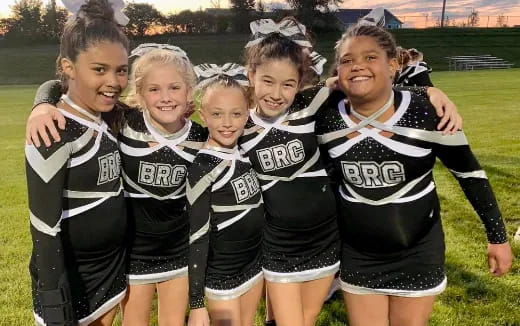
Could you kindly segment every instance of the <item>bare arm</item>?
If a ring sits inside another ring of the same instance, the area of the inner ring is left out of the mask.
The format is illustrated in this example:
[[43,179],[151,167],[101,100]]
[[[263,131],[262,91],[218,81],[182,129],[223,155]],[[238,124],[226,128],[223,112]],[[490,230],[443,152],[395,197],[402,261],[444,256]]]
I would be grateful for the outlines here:
[[65,129],[65,120],[62,114],[56,109],[55,104],[58,102],[61,95],[61,83],[55,79],[44,83],[38,88],[35,97],[33,109],[27,120],[26,131],[26,144],[33,144],[37,147],[41,147],[40,138],[43,141],[46,147],[50,147],[52,144],[51,137],[54,142],[59,142],[61,139],[55,123],[56,120],[59,129]]

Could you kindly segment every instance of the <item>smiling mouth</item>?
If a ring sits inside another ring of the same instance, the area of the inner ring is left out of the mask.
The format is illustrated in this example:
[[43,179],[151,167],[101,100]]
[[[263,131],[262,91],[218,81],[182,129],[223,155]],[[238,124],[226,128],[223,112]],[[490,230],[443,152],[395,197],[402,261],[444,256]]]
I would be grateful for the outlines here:
[[99,94],[103,96],[111,99],[115,99],[119,94],[118,92],[100,92]]
[[232,137],[235,133],[237,131],[219,131],[220,134],[226,138],[228,138]]
[[279,109],[281,106],[282,108],[283,102],[275,102],[268,100],[264,100],[265,103],[271,108],[275,109]]
[[173,106],[163,106],[161,107],[157,107],[157,109],[159,109],[161,111],[172,111],[176,108]]
[[361,82],[366,81],[372,78],[373,77],[367,76],[356,76],[351,78],[350,77],[349,81],[354,82]]

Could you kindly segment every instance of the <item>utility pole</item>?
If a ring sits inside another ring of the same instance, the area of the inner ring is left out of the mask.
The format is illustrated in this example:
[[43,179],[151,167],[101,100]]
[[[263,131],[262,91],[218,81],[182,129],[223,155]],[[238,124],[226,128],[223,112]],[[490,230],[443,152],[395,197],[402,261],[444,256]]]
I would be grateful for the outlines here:
[[443,0],[442,14],[441,18],[441,22],[440,26],[441,28],[444,27],[445,10],[446,6],[446,0]]

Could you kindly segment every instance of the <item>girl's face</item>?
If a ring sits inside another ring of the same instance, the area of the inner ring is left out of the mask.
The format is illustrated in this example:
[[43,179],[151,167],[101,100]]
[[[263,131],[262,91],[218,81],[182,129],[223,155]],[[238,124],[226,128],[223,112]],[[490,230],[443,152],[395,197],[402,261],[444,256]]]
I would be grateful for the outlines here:
[[208,142],[210,145],[227,148],[233,148],[237,143],[239,137],[241,136],[249,115],[247,98],[242,90],[236,87],[210,86],[206,91],[202,99],[202,104],[201,117],[208,129],[209,133],[209,137]]
[[86,50],[79,53],[75,62],[65,58],[61,60],[62,69],[68,77],[69,89],[67,93],[76,104],[85,109],[93,113],[98,112],[107,112],[112,110],[124,88],[126,88],[128,81],[128,55],[126,50],[120,43],[104,42],[100,42],[90,46]]
[[278,60],[274,59],[265,62],[257,66],[256,71],[249,73],[249,79],[252,86],[254,86],[254,99],[260,114],[266,117],[271,118],[279,116],[285,112],[292,104],[299,89],[299,82],[300,78],[298,70],[295,64],[288,59]]
[[341,45],[338,66],[339,86],[347,95],[350,100],[366,102],[377,99],[381,96],[385,96],[392,87],[392,81],[398,66],[395,58],[389,59],[384,49],[380,47],[373,37],[365,36],[360,36],[348,39]]
[[171,133],[175,132],[182,128],[184,121],[184,115],[187,111],[192,92],[191,88],[187,86],[184,80],[173,64],[162,64],[160,65],[152,65],[143,78],[140,94],[139,94],[143,103],[143,108],[149,112],[151,118],[159,128]]

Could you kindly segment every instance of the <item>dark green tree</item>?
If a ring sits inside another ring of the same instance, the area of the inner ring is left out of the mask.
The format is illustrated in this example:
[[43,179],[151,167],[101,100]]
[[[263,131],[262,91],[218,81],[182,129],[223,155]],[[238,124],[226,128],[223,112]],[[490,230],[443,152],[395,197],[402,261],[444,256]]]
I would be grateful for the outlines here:
[[0,35],[2,35],[2,36],[6,35],[9,30],[11,29],[15,22],[16,21],[12,18],[2,18],[4,19],[0,19]]
[[304,24],[309,27],[313,25],[313,21],[316,15],[318,15],[318,8],[328,8],[329,5],[338,5],[342,4],[345,0],[287,0],[290,6],[296,10],[298,18]]
[[43,32],[46,38],[58,40],[63,30],[63,28],[68,18],[68,11],[64,8],[58,7],[56,4],[56,0],[52,0],[46,5],[42,20]]
[[214,32],[216,28],[216,17],[201,10],[200,10],[193,12],[192,21],[194,25],[194,33],[205,33]]
[[230,26],[229,17],[224,16],[220,16],[215,18],[216,19],[215,26],[215,32],[218,33],[223,33],[227,32]]
[[184,10],[179,13],[175,18],[176,25],[180,26],[179,27],[179,31],[182,32],[190,34],[195,33],[194,14],[192,11],[188,10]]
[[232,22],[234,31],[240,33],[247,33],[249,30],[249,24],[253,18],[253,15],[255,11],[255,0],[230,0],[230,5],[233,13]]
[[14,4],[11,6],[12,18],[8,27],[8,30],[5,35],[7,41],[8,40],[18,42],[23,41],[25,42],[39,40],[43,39],[42,26],[41,24],[42,20],[42,13],[41,9],[43,5],[41,0],[16,0]]
[[164,19],[163,15],[153,6],[149,4],[143,3],[129,3],[123,10],[124,14],[129,18],[129,22],[126,28],[128,32],[132,35],[140,37],[144,36],[147,30],[152,26],[156,24],[160,24]]

